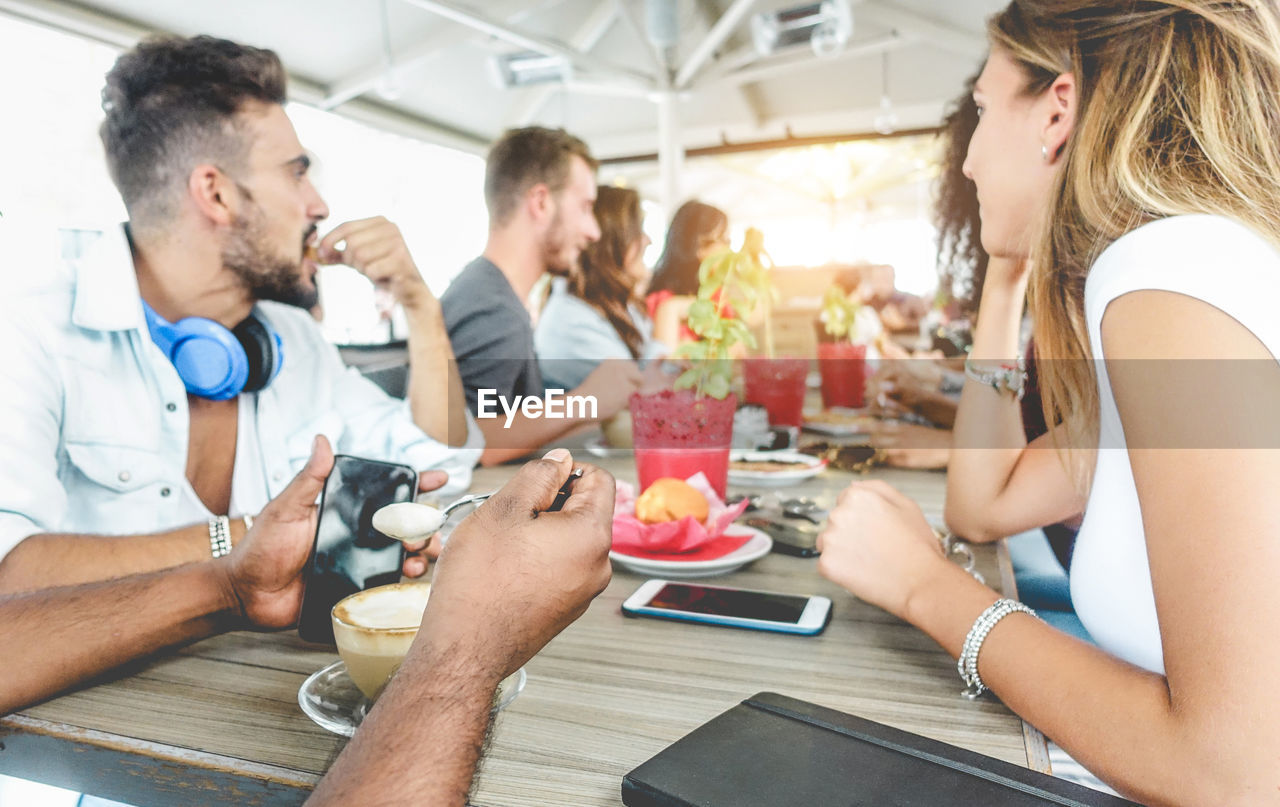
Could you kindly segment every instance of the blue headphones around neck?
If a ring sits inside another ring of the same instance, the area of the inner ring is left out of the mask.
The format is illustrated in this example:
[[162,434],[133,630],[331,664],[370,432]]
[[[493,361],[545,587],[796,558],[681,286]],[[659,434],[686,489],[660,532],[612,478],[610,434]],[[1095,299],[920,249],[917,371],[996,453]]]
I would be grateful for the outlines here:
[[169,324],[145,302],[141,301],[151,338],[175,367],[188,392],[199,397],[214,400],[227,400],[245,391],[256,392],[266,387],[278,373],[283,363],[283,348],[280,336],[251,314],[231,331],[216,321],[200,317],[188,317]]

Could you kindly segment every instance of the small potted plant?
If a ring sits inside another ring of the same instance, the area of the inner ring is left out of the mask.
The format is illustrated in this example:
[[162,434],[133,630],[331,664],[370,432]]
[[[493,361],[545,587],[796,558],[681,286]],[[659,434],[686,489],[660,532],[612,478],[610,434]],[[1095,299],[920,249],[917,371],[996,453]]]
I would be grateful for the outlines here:
[[772,306],[774,291],[769,274],[774,264],[763,247],[763,235],[755,229],[749,231],[739,258],[744,263],[738,274],[738,281],[743,291],[762,311],[764,341],[764,356],[746,359],[743,363],[743,389],[746,402],[764,406],[770,426],[801,427],[803,420],[803,403],[810,360],[803,358],[776,357],[772,327]]
[[818,354],[823,404],[825,408],[838,407],[858,408],[864,406],[864,393],[866,378],[866,345],[857,343],[857,319],[861,303],[838,284],[833,284],[825,291],[818,323]]
[[732,375],[731,356],[737,345],[756,345],[744,319],[757,307],[768,280],[759,258],[763,239],[758,231],[749,229],[741,251],[724,250],[707,257],[699,267],[699,291],[687,314],[687,326],[699,338],[680,346],[675,355],[691,363],[674,384],[674,389],[646,395],[634,394],[630,400],[637,471],[641,492],[659,477],[686,479],[701,470],[720,497],[726,494],[729,450],[737,401],[731,390]]

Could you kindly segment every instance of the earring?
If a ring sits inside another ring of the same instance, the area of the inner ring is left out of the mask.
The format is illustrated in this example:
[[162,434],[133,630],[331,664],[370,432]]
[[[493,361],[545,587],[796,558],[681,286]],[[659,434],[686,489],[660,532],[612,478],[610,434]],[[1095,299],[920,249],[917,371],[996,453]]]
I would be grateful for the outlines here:
[[1048,150],[1046,145],[1042,145],[1042,157],[1045,162],[1048,162],[1050,158]]

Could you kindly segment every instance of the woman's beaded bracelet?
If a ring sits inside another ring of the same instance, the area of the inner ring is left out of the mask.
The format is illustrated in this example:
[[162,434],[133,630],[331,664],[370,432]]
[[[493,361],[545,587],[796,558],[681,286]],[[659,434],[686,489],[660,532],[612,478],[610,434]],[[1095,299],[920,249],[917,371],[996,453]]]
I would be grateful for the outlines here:
[[957,663],[957,671],[966,685],[962,693],[967,698],[971,700],[978,698],[986,689],[978,673],[978,656],[985,638],[1000,620],[1012,613],[1019,612],[1038,618],[1034,610],[1023,604],[1012,599],[1002,598],[991,605],[977,618],[966,636]]

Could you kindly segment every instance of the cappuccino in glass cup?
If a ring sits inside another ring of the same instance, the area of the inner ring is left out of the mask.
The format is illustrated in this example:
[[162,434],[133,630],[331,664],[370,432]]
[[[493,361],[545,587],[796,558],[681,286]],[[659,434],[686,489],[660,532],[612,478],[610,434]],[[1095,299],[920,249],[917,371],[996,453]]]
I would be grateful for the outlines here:
[[430,583],[398,583],[373,588],[350,595],[339,602],[332,608],[332,624],[338,651],[346,666],[348,675],[362,693],[372,701],[378,696],[402,662],[418,631],[429,595]]

